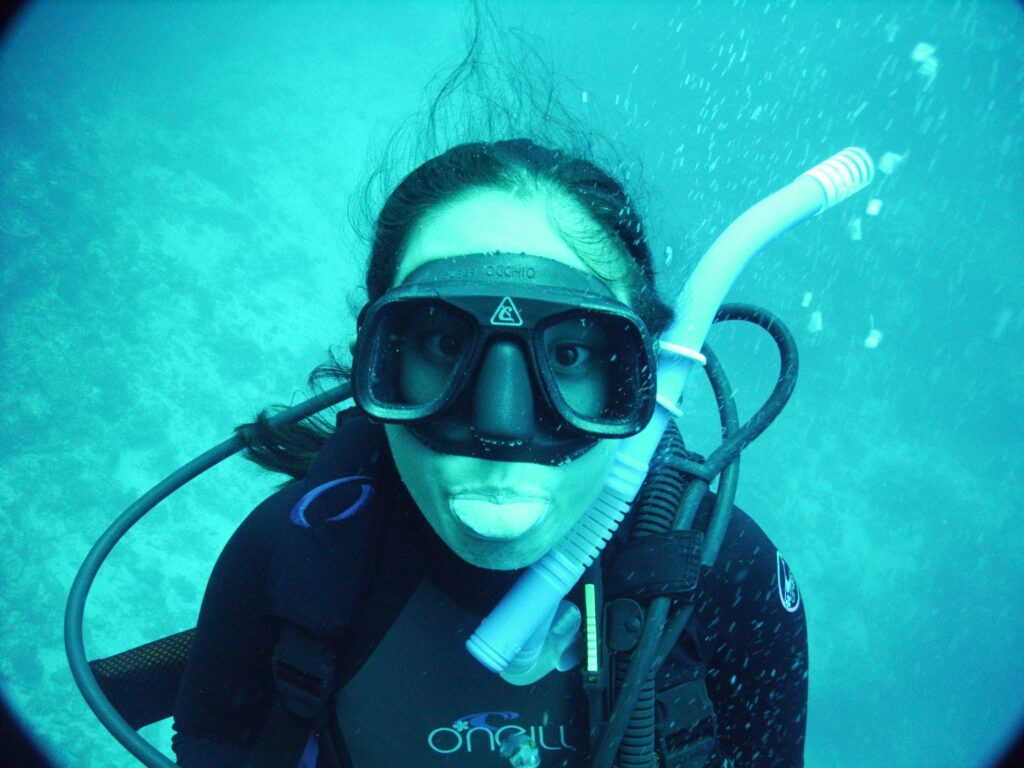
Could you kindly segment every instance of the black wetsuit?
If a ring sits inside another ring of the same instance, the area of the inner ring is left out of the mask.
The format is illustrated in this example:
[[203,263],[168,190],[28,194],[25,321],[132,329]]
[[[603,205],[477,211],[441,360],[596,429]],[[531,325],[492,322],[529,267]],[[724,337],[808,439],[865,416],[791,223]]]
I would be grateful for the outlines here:
[[[304,480],[292,483],[259,505],[230,538],[211,575],[174,713],[173,745],[179,764],[193,768],[240,768],[262,729],[275,694],[270,663],[281,625],[273,609],[283,587],[275,565],[289,547],[302,547],[308,533],[288,519],[292,508],[306,492],[341,475],[373,474],[379,494],[352,518],[329,524],[355,536],[372,528],[373,543],[351,568],[352,595],[330,603],[352,618],[337,638],[342,689],[335,699],[336,717],[355,768],[379,766],[506,766],[492,735],[500,728],[528,731],[541,742],[542,767],[584,768],[587,717],[578,670],[550,674],[533,686],[519,688],[484,670],[462,647],[466,638],[520,573],[489,571],[465,563],[447,548],[420,515],[395,470],[380,429],[352,410],[339,414],[337,431],[323,448]],[[743,512],[735,508],[716,565],[702,576],[697,608],[674,653],[705,664],[707,689],[717,715],[719,749],[740,767],[802,767],[807,703],[807,637],[803,604],[789,570],[764,532]],[[705,503],[696,523],[702,524],[711,507]],[[316,601],[316,585],[309,585],[311,603]],[[353,465],[353,455],[369,457]]]

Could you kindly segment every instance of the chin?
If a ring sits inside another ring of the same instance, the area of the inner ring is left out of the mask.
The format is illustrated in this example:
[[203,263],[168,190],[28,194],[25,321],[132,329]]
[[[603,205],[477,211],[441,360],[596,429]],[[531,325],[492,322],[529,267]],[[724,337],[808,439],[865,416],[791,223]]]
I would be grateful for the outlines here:
[[518,570],[529,566],[541,558],[548,551],[537,546],[526,546],[522,541],[500,542],[488,542],[476,539],[460,542],[458,546],[453,546],[449,541],[449,547],[462,559],[477,567],[492,570]]

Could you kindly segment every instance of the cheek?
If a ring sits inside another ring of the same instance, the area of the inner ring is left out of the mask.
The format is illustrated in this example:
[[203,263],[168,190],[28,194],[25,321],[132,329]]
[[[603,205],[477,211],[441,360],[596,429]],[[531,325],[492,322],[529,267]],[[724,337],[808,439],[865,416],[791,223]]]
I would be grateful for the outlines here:
[[391,424],[384,424],[385,430],[397,470],[407,489],[421,511],[436,527],[446,515],[448,490],[459,476],[464,463],[461,458],[438,453],[425,446],[409,432],[407,428]]
[[422,506],[428,495],[434,495],[440,482],[439,466],[443,458],[440,454],[430,450],[412,436],[406,428],[390,424],[384,424],[385,430],[389,445],[399,474],[415,500]]
[[557,488],[551,488],[561,522],[570,527],[583,515],[599,495],[618,446],[620,440],[602,440],[585,454],[574,461],[560,467],[557,476]]

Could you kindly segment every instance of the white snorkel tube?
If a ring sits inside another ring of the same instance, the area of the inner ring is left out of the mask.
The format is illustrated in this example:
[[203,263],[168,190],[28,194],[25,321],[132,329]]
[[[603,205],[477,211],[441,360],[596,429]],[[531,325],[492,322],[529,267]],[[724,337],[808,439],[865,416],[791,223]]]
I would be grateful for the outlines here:
[[598,498],[570,533],[523,574],[466,643],[469,652],[492,671],[500,673],[510,668],[527,670],[537,659],[558,605],[583,574],[623,520],[648,473],[650,463],[670,419],[681,414],[678,405],[694,365],[707,362],[700,352],[717,311],[735,280],[756,253],[790,227],[837,204],[871,183],[875,166],[865,150],[849,147],[799,176],[796,180],[748,209],[728,227],[705,254],[682,291],[676,308],[678,320],[660,337],[657,384],[657,409],[643,431],[622,441]]

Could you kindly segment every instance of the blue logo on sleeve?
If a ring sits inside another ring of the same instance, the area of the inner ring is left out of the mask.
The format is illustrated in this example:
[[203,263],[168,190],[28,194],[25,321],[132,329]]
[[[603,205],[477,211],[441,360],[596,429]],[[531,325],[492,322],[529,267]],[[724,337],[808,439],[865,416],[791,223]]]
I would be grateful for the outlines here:
[[315,523],[330,523],[343,520],[354,515],[370,502],[374,496],[374,491],[371,478],[364,476],[350,476],[329,481],[318,486],[305,494],[293,508],[290,515],[290,519],[293,524],[303,528],[310,528],[311,524],[307,517],[307,511],[310,505],[324,493],[335,488],[352,483],[361,482],[360,496],[339,513]]

